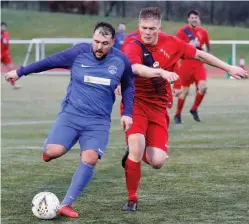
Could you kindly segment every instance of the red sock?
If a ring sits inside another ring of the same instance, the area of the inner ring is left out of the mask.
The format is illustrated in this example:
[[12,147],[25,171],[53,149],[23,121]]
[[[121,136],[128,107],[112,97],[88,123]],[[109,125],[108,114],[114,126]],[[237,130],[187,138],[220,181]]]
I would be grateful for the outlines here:
[[197,110],[197,109],[201,103],[204,97],[204,94],[199,94],[201,93],[197,92],[194,103],[191,109],[192,110],[194,111]]
[[185,99],[178,98],[178,100],[176,114],[177,115],[181,114],[182,109],[185,101]]
[[150,164],[147,159],[146,156],[146,150],[145,148],[142,159],[145,163],[150,165]]
[[13,86],[15,86],[15,81],[14,80],[10,80],[10,84]]
[[137,192],[140,180],[141,174],[141,163],[139,162],[135,162],[127,158],[125,166],[126,185],[127,186],[128,196],[128,200],[138,201],[138,197]]

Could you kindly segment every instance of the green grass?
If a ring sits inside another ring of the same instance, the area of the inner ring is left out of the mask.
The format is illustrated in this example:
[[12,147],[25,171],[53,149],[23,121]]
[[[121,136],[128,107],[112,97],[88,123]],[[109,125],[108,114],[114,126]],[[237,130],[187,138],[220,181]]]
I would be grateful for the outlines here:
[[[137,18],[103,17],[79,15],[41,12],[16,10],[2,9],[2,20],[8,21],[8,27],[11,35],[11,39],[28,39],[46,37],[78,37],[87,38],[91,37],[93,27],[97,22],[102,20],[111,22],[116,28],[120,21],[125,21],[127,24],[127,28],[128,32],[137,28]],[[204,24],[204,27],[208,29],[211,40],[248,40],[249,34],[249,29],[247,28],[220,26],[212,26]],[[227,62],[228,57],[231,56],[232,49],[231,45],[214,45],[211,52]],[[23,63],[27,47],[25,46],[12,45],[11,50],[15,64],[19,64]],[[184,25],[184,23],[174,22],[168,22],[164,21],[163,24],[164,31],[170,34],[174,34],[180,26]],[[246,60],[249,61],[249,45],[240,45],[237,49],[238,60],[241,55],[245,56]],[[68,46],[64,45],[49,45],[46,51],[47,55],[63,49]],[[35,59],[33,54],[30,62]]]
[[[104,157],[97,166],[95,175],[92,181],[75,204],[75,208],[81,216],[76,220],[61,218],[51,221],[41,221],[32,216],[30,203],[33,197],[38,192],[47,190],[56,194],[62,200],[79,160],[79,148],[78,144],[68,154],[47,164],[40,160],[43,142],[60,108],[60,102],[64,95],[69,78],[64,76],[30,76],[19,80],[23,88],[14,92],[6,82],[2,81],[2,159],[1,224],[54,223],[74,224],[83,223],[115,223],[123,224],[127,223],[142,224],[146,223],[185,224],[208,224],[212,223],[233,224],[244,224],[249,223],[249,187],[249,141],[248,94],[249,96],[248,80],[242,81],[215,79],[210,79],[208,93],[200,109],[200,116],[204,121],[200,123],[194,122],[188,112],[193,101],[194,93],[193,88],[187,100],[183,113],[184,125],[170,124],[169,160],[161,170],[154,170],[143,163],[142,169],[142,178],[139,191],[140,199],[138,212],[130,214],[122,212],[122,207],[126,200],[126,190],[123,170],[120,164],[120,159],[124,152],[124,136],[119,127],[119,115],[118,98],[114,108],[112,126],[108,150]],[[41,122],[31,125],[26,122],[35,121]],[[171,117],[176,109],[170,111]],[[18,125],[18,121],[24,123]]]

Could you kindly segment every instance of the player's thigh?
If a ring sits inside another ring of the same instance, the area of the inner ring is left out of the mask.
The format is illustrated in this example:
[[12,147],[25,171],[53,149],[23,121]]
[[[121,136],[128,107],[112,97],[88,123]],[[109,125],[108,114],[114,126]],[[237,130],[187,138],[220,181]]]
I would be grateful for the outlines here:
[[133,113],[132,115],[133,123],[130,129],[126,133],[126,135],[127,137],[133,134],[139,133],[140,134],[145,135],[147,130],[148,122],[148,116],[146,112],[148,107],[145,103],[137,102],[135,101],[133,108]]
[[150,117],[149,120],[149,122],[146,134],[146,146],[148,146],[158,148],[166,152],[168,151],[168,135],[169,117],[166,111],[164,114],[163,112],[153,112]]
[[188,87],[194,82],[193,69],[189,67],[185,66],[181,66],[180,73],[181,85],[184,87]]
[[206,89],[207,87],[207,75],[206,70],[204,66],[205,65],[201,65],[197,67],[194,72],[194,76],[196,87],[199,89]]
[[46,141],[46,146],[53,145],[58,145],[63,146],[66,150],[66,151],[71,149],[76,143],[78,141],[79,133],[79,132],[73,124],[75,121],[74,115],[72,115],[64,112],[59,114],[48,135],[48,137]]
[[135,103],[134,104],[132,118],[133,119],[133,123],[131,127],[126,133],[126,140],[128,141],[129,136],[137,134],[145,135],[147,130],[148,121],[148,117],[145,111],[146,110],[142,104],[137,102]]
[[164,116],[159,117],[156,122],[151,122],[149,123],[147,132],[146,137],[146,156],[149,163],[152,167],[157,169],[162,167],[167,159],[168,157],[168,134],[169,118],[167,114],[163,117]]
[[126,141],[128,142],[129,148],[129,158],[135,161],[140,161],[142,157],[145,147],[145,136],[147,131],[148,125],[148,118],[147,113],[144,111],[147,110],[145,104],[144,106],[140,104],[135,104],[134,106],[132,118],[133,118],[133,123],[131,127],[131,129],[126,132]]
[[153,168],[157,169],[161,168],[164,164],[168,157],[168,128],[167,124],[163,126],[159,124],[153,123],[148,125],[148,131],[146,137],[146,156],[149,163]]
[[91,150],[97,152],[94,154],[90,154],[93,155],[93,156],[82,158],[85,162],[92,164],[93,161],[95,157],[94,155],[97,155],[96,159],[97,158],[101,159],[106,151],[109,140],[110,125],[106,125],[96,124],[90,128],[82,130],[79,137],[79,142],[82,154],[82,157],[84,157],[84,153],[86,156],[88,150]]

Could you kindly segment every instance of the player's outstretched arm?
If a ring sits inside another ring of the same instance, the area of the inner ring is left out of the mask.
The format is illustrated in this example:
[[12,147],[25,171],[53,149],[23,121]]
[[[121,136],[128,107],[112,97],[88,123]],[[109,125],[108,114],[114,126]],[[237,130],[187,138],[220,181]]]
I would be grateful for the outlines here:
[[132,66],[132,70],[134,74],[145,78],[148,78],[161,77],[161,69],[157,68],[152,68],[142,64],[133,64]]
[[134,75],[129,61],[128,58],[124,58],[125,65],[125,69],[120,82],[121,84],[122,104],[123,102],[124,107],[124,111],[121,118],[121,127],[123,130],[125,132],[129,130],[132,124],[132,117],[134,98],[135,89],[134,84]]
[[238,79],[244,78],[248,78],[248,72],[245,70],[237,66],[233,66],[228,64],[214,56],[210,54],[203,51],[197,50],[196,52],[195,59],[202,61],[205,63],[210,65],[221,69],[225,71],[235,78]]
[[149,78],[160,77],[166,80],[171,83],[176,82],[174,81],[178,80],[179,76],[174,72],[167,71],[160,68],[153,68],[140,64],[133,64],[132,66],[132,70],[134,74],[138,75],[145,78]]
[[[28,75],[34,73],[36,73],[49,70],[55,68],[61,68],[70,69],[75,59],[80,53],[85,51],[88,46],[89,45],[83,44],[78,44],[66,50],[59,52],[44,59],[33,63],[26,66],[21,66],[20,69],[16,70],[18,77],[19,78],[24,75]],[[7,77],[9,74],[7,75],[6,73]]]

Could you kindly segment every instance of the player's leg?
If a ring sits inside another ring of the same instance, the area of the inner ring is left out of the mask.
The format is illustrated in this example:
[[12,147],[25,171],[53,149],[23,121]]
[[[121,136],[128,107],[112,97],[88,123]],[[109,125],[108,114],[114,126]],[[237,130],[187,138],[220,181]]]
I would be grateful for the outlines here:
[[168,135],[169,117],[167,113],[161,112],[154,112],[150,115],[149,120],[151,122],[149,122],[147,131],[146,136],[146,149],[144,155],[146,158],[148,164],[155,169],[160,169],[165,163],[165,162],[168,158]]
[[182,86],[182,92],[180,96],[178,97],[177,106],[176,112],[174,118],[176,124],[180,124],[183,123],[182,119],[181,114],[185,101],[185,100],[187,96],[189,91],[189,87],[193,81],[193,77],[192,75],[191,68],[189,68],[185,66],[181,66],[179,70],[180,77]]
[[141,105],[135,103],[133,111],[133,124],[130,130],[126,134],[128,140],[129,152],[128,156],[125,162],[125,172],[126,184],[128,195],[128,202],[123,208],[124,211],[135,211],[137,207],[138,199],[138,195],[137,193],[141,176],[141,162],[143,155],[145,147],[145,135],[148,121],[147,116],[145,113],[145,109],[142,109]]
[[[85,130],[81,132],[79,139],[80,146],[82,150],[81,151],[81,159],[79,163],[78,167],[72,178],[71,184],[68,189],[67,193],[62,202],[58,214],[69,217],[74,218],[78,217],[78,213],[73,210],[72,207],[73,202],[79,197],[81,193],[91,180],[98,160],[101,158],[106,150],[108,142],[110,125],[108,124],[101,124],[101,122],[97,122],[95,125],[91,124],[84,127]],[[91,123],[91,122],[88,118],[88,122]]]
[[194,103],[190,111],[195,121],[200,122],[200,119],[198,113],[198,108],[202,102],[206,93],[207,89],[207,78],[206,71],[203,65],[202,65],[198,67],[197,67],[194,75],[195,79],[196,87],[197,85],[197,90],[195,98]]
[[180,124],[183,123],[181,114],[186,98],[189,92],[189,86],[182,86],[182,92],[178,98],[177,103],[177,107],[176,112],[174,118],[176,124]]
[[55,159],[63,155],[64,154],[74,146],[78,139],[79,135],[79,131],[74,127],[73,126],[73,122],[76,122],[77,118],[72,115],[65,112],[61,112],[58,116],[50,131],[47,139],[45,140],[44,145],[43,160],[46,162],[51,161],[49,160]]
[[137,209],[138,197],[138,191],[141,175],[141,162],[143,155],[145,147],[145,138],[143,134],[137,133],[136,134],[132,134],[128,136],[129,153],[128,157],[125,163],[125,174],[126,184],[128,195],[128,202],[123,208],[124,211],[134,211]]

